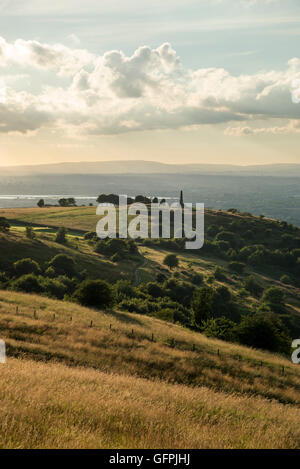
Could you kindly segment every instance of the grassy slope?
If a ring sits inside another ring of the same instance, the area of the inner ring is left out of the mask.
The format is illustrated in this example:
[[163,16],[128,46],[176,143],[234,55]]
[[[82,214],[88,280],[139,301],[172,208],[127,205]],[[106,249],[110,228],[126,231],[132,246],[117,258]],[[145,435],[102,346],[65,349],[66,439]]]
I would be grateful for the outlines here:
[[257,398],[222,394],[203,388],[191,388],[186,386],[152,382],[137,378],[104,373],[89,369],[68,368],[58,364],[45,364],[22,360],[9,359],[8,365],[1,365],[0,386],[0,448],[298,448],[300,439],[299,430],[300,409]]
[[[295,448],[299,446],[299,399],[300,379],[299,368],[281,357],[239,346],[208,339],[200,334],[154,319],[121,312],[102,313],[72,304],[20,293],[0,291],[0,319],[1,337],[6,340],[9,357],[6,365],[1,365],[0,384],[0,448],[52,447],[161,448]],[[170,339],[175,339],[175,348],[169,347]],[[38,319],[33,318],[33,309],[37,310]],[[281,366],[285,366],[285,375],[281,373]],[[153,332],[155,342],[150,341]],[[190,349],[195,343],[195,352]],[[94,327],[89,327],[91,319]]]
[[37,261],[44,266],[51,258],[60,253],[64,253],[73,257],[77,264],[78,271],[87,270],[90,277],[97,278],[104,278],[110,281],[114,281],[120,278],[133,279],[135,269],[139,264],[139,260],[133,260],[129,263],[124,261],[117,264],[94,252],[92,248],[88,243],[81,239],[69,238],[68,245],[65,246],[54,242],[54,236],[50,233],[44,234],[38,233],[37,239],[33,240],[27,239],[24,234],[18,230],[12,229],[9,235],[0,233],[0,270],[4,268],[10,267],[13,262],[23,258],[29,257]]
[[[284,403],[299,404],[300,376],[298,367],[282,357],[216,340],[211,340],[200,334],[170,323],[149,317],[117,311],[104,313],[86,308],[70,303],[51,300],[37,296],[5,291],[0,292],[0,320],[1,336],[7,343],[9,355],[39,360],[57,360],[73,366],[84,366],[93,367],[103,371],[156,379],[194,386],[204,385],[228,393],[234,392],[271,398]],[[35,309],[38,319],[34,319]],[[171,347],[174,339],[176,347]],[[282,376],[282,366],[286,368]],[[153,332],[155,342],[151,341]]]

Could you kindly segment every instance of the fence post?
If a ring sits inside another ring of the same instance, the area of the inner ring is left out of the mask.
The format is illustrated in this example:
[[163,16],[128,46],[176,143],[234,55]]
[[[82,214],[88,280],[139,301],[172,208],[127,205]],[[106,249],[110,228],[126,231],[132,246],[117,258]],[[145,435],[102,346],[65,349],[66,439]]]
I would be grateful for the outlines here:
[[110,324],[110,331],[112,328],[112,324]]
[[34,319],[37,319],[37,314],[35,309],[34,312]]
[[70,316],[70,320],[72,323],[72,316]]
[[285,373],[285,368],[286,367],[282,366],[282,375],[286,374]]
[[152,333],[151,340],[153,343],[154,339],[154,334]]
[[16,314],[18,314],[19,309],[17,305],[16,308]]
[[93,321],[91,320],[90,325],[91,329],[93,326]]
[[220,355],[220,350],[218,348],[217,353],[219,357]]
[[53,315],[53,321],[55,321],[55,317],[56,317],[54,312]]

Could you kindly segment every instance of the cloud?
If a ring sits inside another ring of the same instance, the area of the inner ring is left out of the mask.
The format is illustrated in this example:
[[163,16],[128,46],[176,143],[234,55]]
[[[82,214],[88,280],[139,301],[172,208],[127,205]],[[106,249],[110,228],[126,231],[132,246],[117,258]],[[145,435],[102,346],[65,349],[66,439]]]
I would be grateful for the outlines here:
[[28,40],[18,39],[12,43],[8,43],[4,38],[0,37],[0,66],[4,67],[10,64],[16,64],[23,67],[30,66],[45,70],[56,71],[62,75],[71,75],[93,61],[94,55],[83,49],[71,49],[60,44],[51,45],[39,42],[35,40]]
[[[227,135],[263,133],[262,129],[253,131],[251,122],[261,119],[267,120],[266,129],[265,133],[280,133],[280,129],[271,124],[274,119],[284,119],[297,122],[299,118],[299,107],[293,103],[294,84],[300,79],[300,58],[292,58],[283,71],[264,71],[249,75],[233,75],[223,68],[200,68],[193,70],[184,68],[176,52],[168,42],[156,48],[141,45],[131,56],[127,56],[121,51],[115,50],[96,56],[83,49],[73,49],[60,44],[43,44],[37,41],[19,39],[12,43],[0,38],[0,64],[4,70],[12,64],[26,70],[27,75],[34,77],[43,70],[42,91],[20,91],[12,88],[13,82],[6,86],[7,98],[0,111],[0,132],[31,132],[46,127],[68,132],[103,135],[146,130],[188,128],[206,125],[230,124],[226,131]],[[231,126],[235,123],[245,123],[239,127]],[[52,73],[55,72],[56,80],[54,85]],[[297,131],[295,126],[288,131]]]
[[292,133],[300,133],[300,121],[290,120],[287,124],[283,126],[269,127],[262,127],[254,128],[247,126],[243,126],[229,127],[225,130],[224,134],[230,136],[239,137],[253,135],[264,135],[268,134],[275,135],[280,135]]

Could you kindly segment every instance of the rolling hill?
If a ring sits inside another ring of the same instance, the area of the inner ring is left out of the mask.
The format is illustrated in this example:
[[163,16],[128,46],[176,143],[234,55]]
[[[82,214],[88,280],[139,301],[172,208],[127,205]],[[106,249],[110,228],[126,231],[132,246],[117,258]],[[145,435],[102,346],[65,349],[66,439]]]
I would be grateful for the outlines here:
[[103,312],[32,295],[0,291],[0,313],[1,335],[6,340],[9,359],[6,365],[1,365],[0,386],[1,405],[0,418],[1,447],[10,448],[67,448],[133,448],[295,448],[299,446],[299,393],[300,381],[299,368],[284,358],[207,338],[200,334],[151,318],[117,311]]

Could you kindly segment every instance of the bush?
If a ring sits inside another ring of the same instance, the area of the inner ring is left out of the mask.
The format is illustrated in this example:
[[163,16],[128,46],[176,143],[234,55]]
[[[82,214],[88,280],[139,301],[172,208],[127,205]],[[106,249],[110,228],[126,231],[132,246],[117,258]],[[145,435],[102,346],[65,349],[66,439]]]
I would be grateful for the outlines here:
[[153,313],[153,315],[157,318],[165,321],[174,322],[174,310],[170,308],[163,308],[165,309],[160,309],[160,310]]
[[149,295],[155,298],[163,297],[164,296],[164,292],[160,285],[157,283],[153,282],[149,282],[143,285],[143,290]]
[[170,254],[166,255],[163,261],[163,264],[168,266],[171,270],[179,265],[179,262],[177,256],[174,254]]
[[13,266],[17,276],[21,276],[27,274],[39,274],[41,270],[39,264],[35,261],[29,258],[24,258],[14,263]]
[[92,307],[105,309],[113,305],[114,301],[114,296],[112,288],[108,283],[102,280],[84,280],[78,287],[73,294],[73,298],[77,301],[82,305]]
[[195,273],[191,276],[190,280],[194,285],[198,286],[202,284],[203,284],[203,275],[199,273]]
[[26,237],[29,239],[34,239],[36,235],[35,236],[35,232],[32,227],[33,226],[26,226]]
[[49,263],[49,267],[53,267],[54,270],[57,275],[65,275],[69,277],[71,277],[75,275],[75,263],[72,257],[69,256],[64,254],[58,254],[54,258],[53,257]]
[[60,227],[57,232],[55,240],[56,242],[61,244],[65,244],[67,240],[66,241],[66,236],[67,232],[66,228],[62,227]]
[[134,289],[129,281],[123,280],[119,280],[115,283],[114,288],[117,301],[121,301],[126,298],[130,298],[133,297],[134,293]]
[[291,278],[287,275],[283,275],[280,279],[281,282],[285,284],[290,285],[292,282]]
[[213,274],[215,279],[219,281],[225,281],[226,279],[225,273],[224,273],[223,269],[222,269],[218,266],[217,266],[214,271]]
[[195,325],[200,326],[208,319],[211,317],[212,311],[213,294],[214,292],[213,288],[209,287],[202,287],[195,291],[192,300],[191,305],[193,313],[193,318]]
[[26,274],[11,283],[11,287],[13,290],[26,292],[27,293],[39,293],[43,292],[43,287],[41,283],[39,278],[33,274]]
[[208,337],[218,338],[218,339],[226,341],[233,342],[237,339],[236,328],[236,324],[232,321],[224,317],[220,317],[218,318],[212,318],[207,320],[202,323],[201,331]]
[[63,299],[65,294],[67,293],[67,287],[61,282],[57,279],[44,278],[40,280],[40,282],[46,295],[52,297],[59,299]]
[[236,273],[241,274],[243,273],[245,268],[245,264],[241,262],[233,261],[231,262],[230,262],[228,266],[230,270]]
[[241,322],[236,329],[238,339],[242,344],[256,348],[262,349],[266,349],[273,352],[285,353],[289,353],[290,349],[291,340],[285,330],[280,320],[272,313],[262,313],[258,312],[253,315],[244,316]]
[[251,275],[245,279],[244,284],[243,284],[245,289],[253,295],[257,297],[261,294],[263,290],[259,283],[258,283],[253,275]]
[[284,291],[277,287],[269,287],[269,288],[265,290],[263,295],[262,298],[262,302],[266,305],[274,312],[280,313],[281,312],[285,309],[285,295]]

